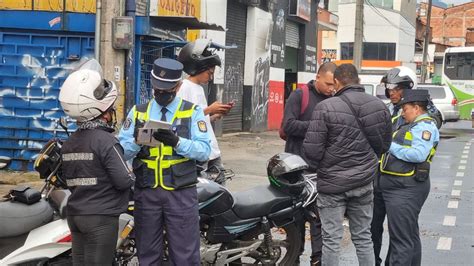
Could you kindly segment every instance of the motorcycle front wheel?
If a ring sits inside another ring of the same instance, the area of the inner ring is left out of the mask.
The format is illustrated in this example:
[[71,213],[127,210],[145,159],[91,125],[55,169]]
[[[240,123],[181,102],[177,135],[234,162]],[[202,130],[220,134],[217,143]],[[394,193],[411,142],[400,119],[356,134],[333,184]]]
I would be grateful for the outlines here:
[[[295,223],[293,223],[280,228],[272,228],[272,239],[270,247],[273,254],[268,254],[268,247],[265,242],[258,248],[256,252],[252,253],[238,261],[228,264],[231,265],[246,265],[250,264],[265,265],[294,265],[300,254],[302,244],[299,230]],[[263,233],[254,238],[264,239]]]

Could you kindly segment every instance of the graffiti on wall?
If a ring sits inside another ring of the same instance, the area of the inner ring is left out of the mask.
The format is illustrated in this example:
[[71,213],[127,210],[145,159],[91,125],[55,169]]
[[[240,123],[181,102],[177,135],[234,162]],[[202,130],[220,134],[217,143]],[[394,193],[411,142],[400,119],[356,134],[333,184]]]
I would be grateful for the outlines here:
[[255,130],[261,129],[266,130],[268,111],[269,89],[269,85],[270,63],[269,56],[265,59],[260,58],[256,61],[254,70],[255,72],[254,82],[254,86],[252,94],[252,114],[253,118],[252,123],[252,128]]
[[[9,85],[0,86],[0,116],[5,119],[10,119],[11,123],[10,128],[18,128],[16,132],[26,131],[24,126],[19,126],[12,118],[28,119],[30,121],[27,127],[40,129],[44,131],[43,138],[49,138],[53,136],[58,128],[58,121],[64,114],[58,102],[59,88],[60,84],[67,76],[71,72],[81,64],[87,60],[87,56],[73,63],[63,64],[59,63],[59,58],[63,57],[63,51],[52,49],[42,55],[24,54],[19,58],[19,62],[15,57],[2,57],[2,63],[6,65],[15,65],[18,61],[17,70],[18,78],[12,78]],[[45,141],[33,140],[31,135],[15,135],[16,140],[8,140],[17,142],[17,147],[22,147],[30,149],[41,149]],[[18,150],[17,156],[28,159],[34,159],[34,156],[30,158],[31,154],[27,149]]]
[[271,27],[272,35],[271,39],[272,43],[271,44],[271,57],[273,66],[278,67],[284,67],[285,55],[285,42],[284,44],[285,36],[285,25],[286,21],[285,16],[285,12],[283,8],[279,8],[273,12],[272,21],[273,25]]
[[[221,99],[225,102],[229,102],[234,100],[237,104],[241,100],[242,96],[240,91],[232,88],[243,88],[243,69],[240,61],[237,65],[233,66],[226,66],[226,71],[224,75],[224,88],[222,92],[218,91],[217,99]],[[226,99],[222,98],[223,91],[225,91]]]

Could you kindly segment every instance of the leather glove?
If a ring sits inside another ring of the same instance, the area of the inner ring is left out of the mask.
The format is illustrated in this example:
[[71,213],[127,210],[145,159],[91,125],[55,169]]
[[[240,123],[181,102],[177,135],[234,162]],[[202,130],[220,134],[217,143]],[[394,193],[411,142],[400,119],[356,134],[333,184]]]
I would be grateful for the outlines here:
[[174,147],[178,144],[179,140],[179,137],[175,135],[173,131],[166,129],[158,129],[157,131],[153,133],[153,137],[157,140],[168,146]]

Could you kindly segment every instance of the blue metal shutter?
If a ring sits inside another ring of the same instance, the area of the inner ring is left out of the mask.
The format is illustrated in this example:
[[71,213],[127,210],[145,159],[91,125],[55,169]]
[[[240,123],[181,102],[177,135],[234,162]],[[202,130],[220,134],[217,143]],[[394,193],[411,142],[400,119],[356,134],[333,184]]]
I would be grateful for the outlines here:
[[[94,41],[92,35],[65,35],[30,32],[2,31],[0,35],[0,156],[7,156],[13,159],[9,168],[15,170],[31,170],[33,161],[38,152],[49,139],[54,136],[57,129],[57,120],[64,115],[58,100],[59,91],[60,87],[69,73],[82,62],[88,58],[93,58]],[[58,135],[64,137],[64,132]]]

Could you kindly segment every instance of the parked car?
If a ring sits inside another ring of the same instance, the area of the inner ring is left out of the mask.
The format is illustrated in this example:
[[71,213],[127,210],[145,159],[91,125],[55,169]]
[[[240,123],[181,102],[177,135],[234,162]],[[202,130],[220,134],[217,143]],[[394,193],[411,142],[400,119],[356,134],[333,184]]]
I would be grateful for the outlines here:
[[418,84],[417,89],[423,89],[428,90],[434,104],[442,114],[443,121],[455,121],[459,120],[460,115],[457,103],[457,99],[451,89],[447,85],[425,84]]

